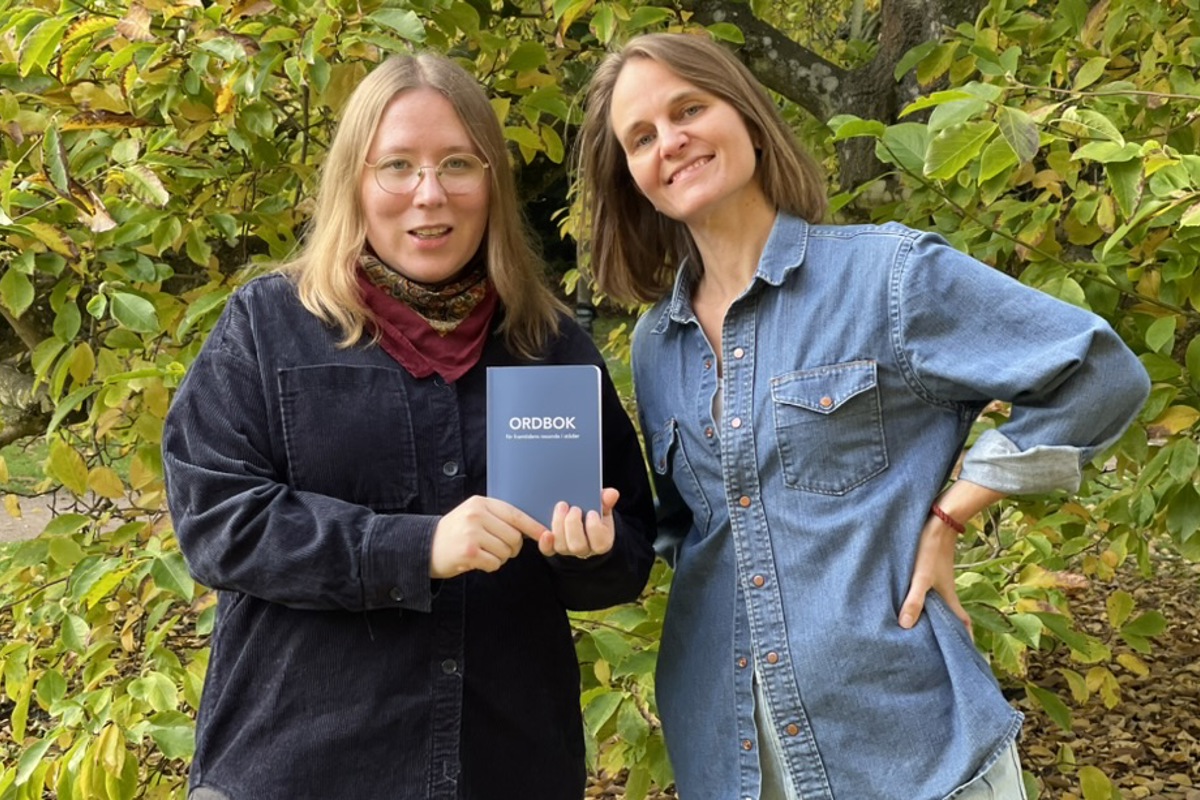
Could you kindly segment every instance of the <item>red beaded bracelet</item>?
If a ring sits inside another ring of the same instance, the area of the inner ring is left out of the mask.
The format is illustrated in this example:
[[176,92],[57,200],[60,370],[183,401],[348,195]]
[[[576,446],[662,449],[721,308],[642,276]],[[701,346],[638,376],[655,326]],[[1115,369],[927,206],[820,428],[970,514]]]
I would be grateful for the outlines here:
[[965,533],[965,526],[945,511],[935,502],[931,507],[932,513],[948,526],[959,534]]

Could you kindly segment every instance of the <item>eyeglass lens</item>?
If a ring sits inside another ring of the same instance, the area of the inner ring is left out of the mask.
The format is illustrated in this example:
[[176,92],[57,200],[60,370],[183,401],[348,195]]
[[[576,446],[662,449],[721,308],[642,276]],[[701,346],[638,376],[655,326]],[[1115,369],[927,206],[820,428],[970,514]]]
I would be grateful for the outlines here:
[[437,178],[446,194],[459,194],[468,193],[478,187],[484,176],[486,165],[473,154],[453,154],[446,157],[437,165],[419,165],[414,158],[402,154],[387,157],[375,165],[374,170],[380,187],[389,193],[402,194],[415,191],[422,179]]

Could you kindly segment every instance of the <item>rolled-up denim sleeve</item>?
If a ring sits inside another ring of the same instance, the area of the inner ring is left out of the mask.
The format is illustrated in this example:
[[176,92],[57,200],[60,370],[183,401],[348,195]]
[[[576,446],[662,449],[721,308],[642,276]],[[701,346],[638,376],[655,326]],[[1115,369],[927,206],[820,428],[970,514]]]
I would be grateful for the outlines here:
[[246,316],[235,295],[176,394],[164,425],[163,456],[168,502],[180,547],[194,577],[208,587],[234,591],[296,608],[362,610],[389,606],[428,611],[432,599],[428,560],[437,516],[376,514],[369,508],[320,494],[295,490],[282,479],[261,372]]
[[906,381],[929,402],[975,409],[995,399],[1011,403],[1011,416],[996,429],[984,433],[966,455],[959,477],[995,490],[1015,494],[1079,488],[1082,465],[1119,438],[1133,420],[1149,393],[1148,375],[1136,357],[1103,318],[1023,284],[955,250],[938,236],[923,233],[908,240],[898,253],[893,274],[894,345]]

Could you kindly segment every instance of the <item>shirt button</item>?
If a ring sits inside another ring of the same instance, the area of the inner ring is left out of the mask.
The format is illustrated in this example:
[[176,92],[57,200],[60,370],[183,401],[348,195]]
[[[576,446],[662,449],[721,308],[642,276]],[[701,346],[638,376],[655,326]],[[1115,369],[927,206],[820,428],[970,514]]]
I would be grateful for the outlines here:
[[705,358],[703,364],[705,370],[711,369],[712,365],[712,360],[709,358]]
[[736,417],[731,420],[731,426],[736,429],[741,427],[742,423],[741,418]]
[[442,470],[445,476],[455,476],[458,472],[458,463],[452,460],[444,463]]
[[704,435],[708,438],[712,438],[715,434],[714,430],[711,426],[707,426],[704,431]]
[[748,751],[753,750],[753,742],[748,739],[742,741],[741,745],[743,750]]
[[747,496],[741,496],[738,501],[739,505],[744,508],[750,507],[751,502],[750,498]]
[[832,398],[828,396],[824,396],[818,401],[820,406],[823,408],[830,408],[833,404]]
[[449,675],[455,674],[457,672],[458,666],[455,660],[451,659],[446,659],[441,664],[441,668],[444,674]]
[[737,659],[737,666],[740,668],[745,668],[748,664],[748,658],[742,657]]
[[744,348],[738,347],[733,350],[733,354],[735,358],[740,359],[744,357],[745,353]]
[[796,724],[792,723],[787,725],[785,729],[787,735],[792,736],[796,736],[799,732],[799,728]]
[[776,664],[779,660],[779,655],[775,652],[769,652],[766,656],[766,660],[768,664]]
[[404,596],[402,590],[398,587],[392,587],[389,592],[389,597],[394,601],[399,602],[404,600]]
[[764,576],[760,575],[754,575],[751,580],[754,586],[760,588],[765,585],[765,580]]

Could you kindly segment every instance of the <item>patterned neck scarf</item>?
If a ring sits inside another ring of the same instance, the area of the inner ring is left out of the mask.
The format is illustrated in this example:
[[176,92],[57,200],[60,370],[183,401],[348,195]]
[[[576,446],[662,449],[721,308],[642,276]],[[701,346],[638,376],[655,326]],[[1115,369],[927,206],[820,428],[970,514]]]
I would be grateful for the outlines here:
[[454,382],[478,362],[499,300],[481,259],[469,264],[459,276],[440,284],[422,284],[403,277],[370,253],[363,253],[358,260],[357,281],[365,303],[371,312],[381,348],[417,378],[424,378],[436,372],[448,382]]

